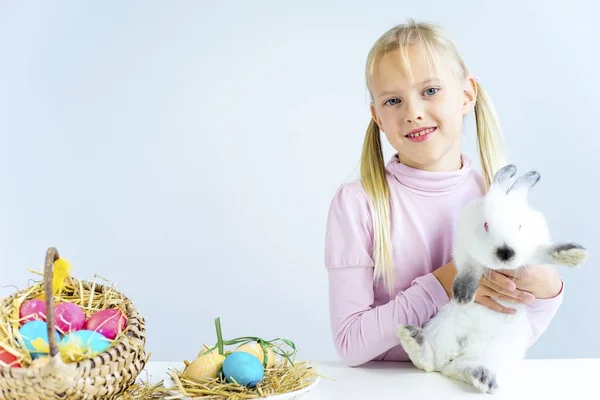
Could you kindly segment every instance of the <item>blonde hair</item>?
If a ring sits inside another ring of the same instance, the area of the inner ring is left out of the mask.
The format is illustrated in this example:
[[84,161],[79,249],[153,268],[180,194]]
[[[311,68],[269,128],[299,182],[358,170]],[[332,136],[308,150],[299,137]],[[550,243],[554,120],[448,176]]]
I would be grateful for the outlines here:
[[[379,128],[375,120],[371,119],[366,131],[361,158],[361,181],[369,199],[373,220],[374,240],[373,244],[374,272],[374,280],[383,278],[390,293],[393,289],[393,269],[391,253],[391,238],[389,191],[383,157]],[[470,77],[470,72],[460,55],[454,43],[442,29],[436,25],[422,22],[418,23],[411,19],[408,23],[395,26],[386,32],[375,42],[368,55],[366,65],[366,82],[372,99],[372,92],[370,84],[370,77],[380,57],[388,51],[399,50],[406,66],[410,69],[406,61],[408,48],[415,45],[424,50],[428,64],[438,65],[436,53],[450,56],[455,62],[457,77],[465,79]],[[494,106],[482,86],[477,81],[477,93],[474,111],[476,124],[478,153],[482,168],[486,192],[489,187],[497,170],[505,165],[502,136]]]

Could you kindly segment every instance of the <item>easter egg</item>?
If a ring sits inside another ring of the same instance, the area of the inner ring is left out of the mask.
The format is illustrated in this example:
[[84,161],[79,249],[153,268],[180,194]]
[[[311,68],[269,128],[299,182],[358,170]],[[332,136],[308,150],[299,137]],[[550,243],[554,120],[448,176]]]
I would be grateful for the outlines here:
[[91,357],[106,350],[112,342],[101,334],[102,333],[86,330],[79,330],[68,334],[59,342],[59,351],[62,357],[65,362],[72,362],[82,360],[80,359]]
[[64,334],[82,329],[86,321],[85,315],[82,309],[76,304],[68,302],[64,302],[57,305],[54,310],[56,327],[60,332]]
[[197,357],[199,357],[202,355],[212,353],[218,353],[218,348],[216,347],[210,351],[209,350],[210,348],[214,346],[209,346],[205,344],[204,343],[203,347],[198,354]]
[[86,322],[83,329],[98,332],[107,338],[112,340],[126,327],[126,316],[118,309],[107,309],[105,310],[101,310],[93,314]]
[[[262,346],[257,342],[250,342],[240,346],[234,350],[236,352],[241,351],[246,352],[253,355],[257,357],[264,366],[264,352]],[[275,355],[271,348],[267,345],[267,364],[266,368],[272,368],[275,363]]]
[[46,305],[44,301],[39,299],[26,300],[26,301],[21,304],[19,311],[19,317],[22,322],[23,323],[36,320],[46,321]]
[[18,358],[7,350],[0,346],[0,367],[20,368],[21,366],[18,360]]
[[[27,350],[31,353],[32,358],[36,358],[44,354],[48,354],[49,352],[47,325],[44,321],[35,320],[25,323],[19,330],[19,332]],[[60,340],[60,336],[58,332],[54,332],[57,342]]]
[[264,369],[262,364],[257,357],[244,351],[233,352],[226,357],[222,367],[222,371],[226,380],[230,383],[234,381],[241,385],[247,386],[251,388],[256,386],[264,377]]
[[183,373],[186,376],[192,379],[198,380],[213,379],[217,378],[226,357],[216,352],[211,352],[199,356],[193,361],[187,365]]

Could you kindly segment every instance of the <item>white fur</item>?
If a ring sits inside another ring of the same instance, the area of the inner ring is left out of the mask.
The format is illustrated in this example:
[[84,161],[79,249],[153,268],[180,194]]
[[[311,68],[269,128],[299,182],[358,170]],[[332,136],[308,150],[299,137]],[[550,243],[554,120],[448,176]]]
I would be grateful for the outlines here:
[[[492,310],[474,301],[474,294],[468,301],[461,303],[455,297],[421,328],[403,325],[398,326],[397,336],[415,366],[428,372],[440,372],[449,377],[471,384],[482,392],[493,393],[497,389],[502,378],[517,362],[525,357],[529,339],[532,334],[532,328],[524,304],[496,300],[501,304],[517,310],[515,314],[507,314]],[[583,247],[574,244],[560,245],[552,243],[549,230],[543,214],[531,207],[527,201],[527,191],[540,180],[538,172],[531,172],[510,187],[510,179],[516,172],[516,167],[509,165],[499,170],[490,189],[484,197],[471,203],[463,210],[458,218],[453,253],[459,276],[467,276],[478,281],[487,269],[517,269],[522,266],[534,264],[576,265],[584,261],[588,254]],[[514,258],[503,262],[496,254],[497,248],[507,246],[514,250]],[[483,226],[487,222],[488,232]]]

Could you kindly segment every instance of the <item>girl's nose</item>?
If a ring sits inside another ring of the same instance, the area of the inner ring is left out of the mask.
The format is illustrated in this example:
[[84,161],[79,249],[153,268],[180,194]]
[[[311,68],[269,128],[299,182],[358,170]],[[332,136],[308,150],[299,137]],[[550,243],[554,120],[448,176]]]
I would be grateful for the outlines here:
[[416,121],[422,121],[423,119],[423,117],[419,114],[415,114],[406,118],[406,122],[408,123],[412,123]]
[[406,107],[405,122],[408,123],[414,123],[414,122],[423,120],[423,109],[420,104],[417,103],[419,102],[410,102]]

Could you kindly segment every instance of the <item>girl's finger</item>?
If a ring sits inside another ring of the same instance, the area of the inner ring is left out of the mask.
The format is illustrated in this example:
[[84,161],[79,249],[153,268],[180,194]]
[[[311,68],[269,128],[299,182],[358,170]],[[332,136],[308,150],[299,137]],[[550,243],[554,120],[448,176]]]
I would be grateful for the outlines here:
[[511,296],[501,293],[495,291],[491,291],[489,297],[500,300],[515,302],[523,304],[527,304],[533,302],[534,298],[531,294],[524,292],[520,292],[518,296],[516,297]]
[[512,291],[516,290],[516,283],[510,278],[502,274],[492,270],[487,270],[485,274],[484,273],[484,278],[489,281],[494,283],[500,287],[507,290]]
[[499,273],[507,277],[515,282],[519,286],[518,282],[528,282],[530,279],[531,273],[529,272],[531,267],[522,267],[515,270],[496,270],[495,272]]
[[481,285],[484,285],[497,292],[499,292],[510,296],[511,295],[515,294],[516,296],[516,291],[511,291],[503,287],[491,280],[486,277],[484,277],[481,282]]
[[493,298],[511,301],[516,301],[521,303],[528,304],[535,300],[534,296],[530,293],[525,291],[519,290],[513,291],[509,291],[490,281],[483,281],[481,285],[482,286],[487,288],[491,291],[485,293]]
[[482,296],[478,299],[476,299],[477,302],[488,308],[502,313],[511,314],[515,313],[517,311],[514,309],[505,307],[494,300],[487,296]]
[[519,291],[517,290],[513,291],[507,290],[508,289],[502,287],[496,283],[486,278],[484,278],[479,285],[487,288],[492,292],[499,293],[511,298],[518,299],[519,297]]
[[522,301],[517,298],[512,296],[512,294],[505,294],[498,292],[492,288],[490,288],[486,286],[480,286],[478,289],[481,295],[485,297],[489,297],[492,299],[503,300],[512,302],[521,303],[521,302]]

